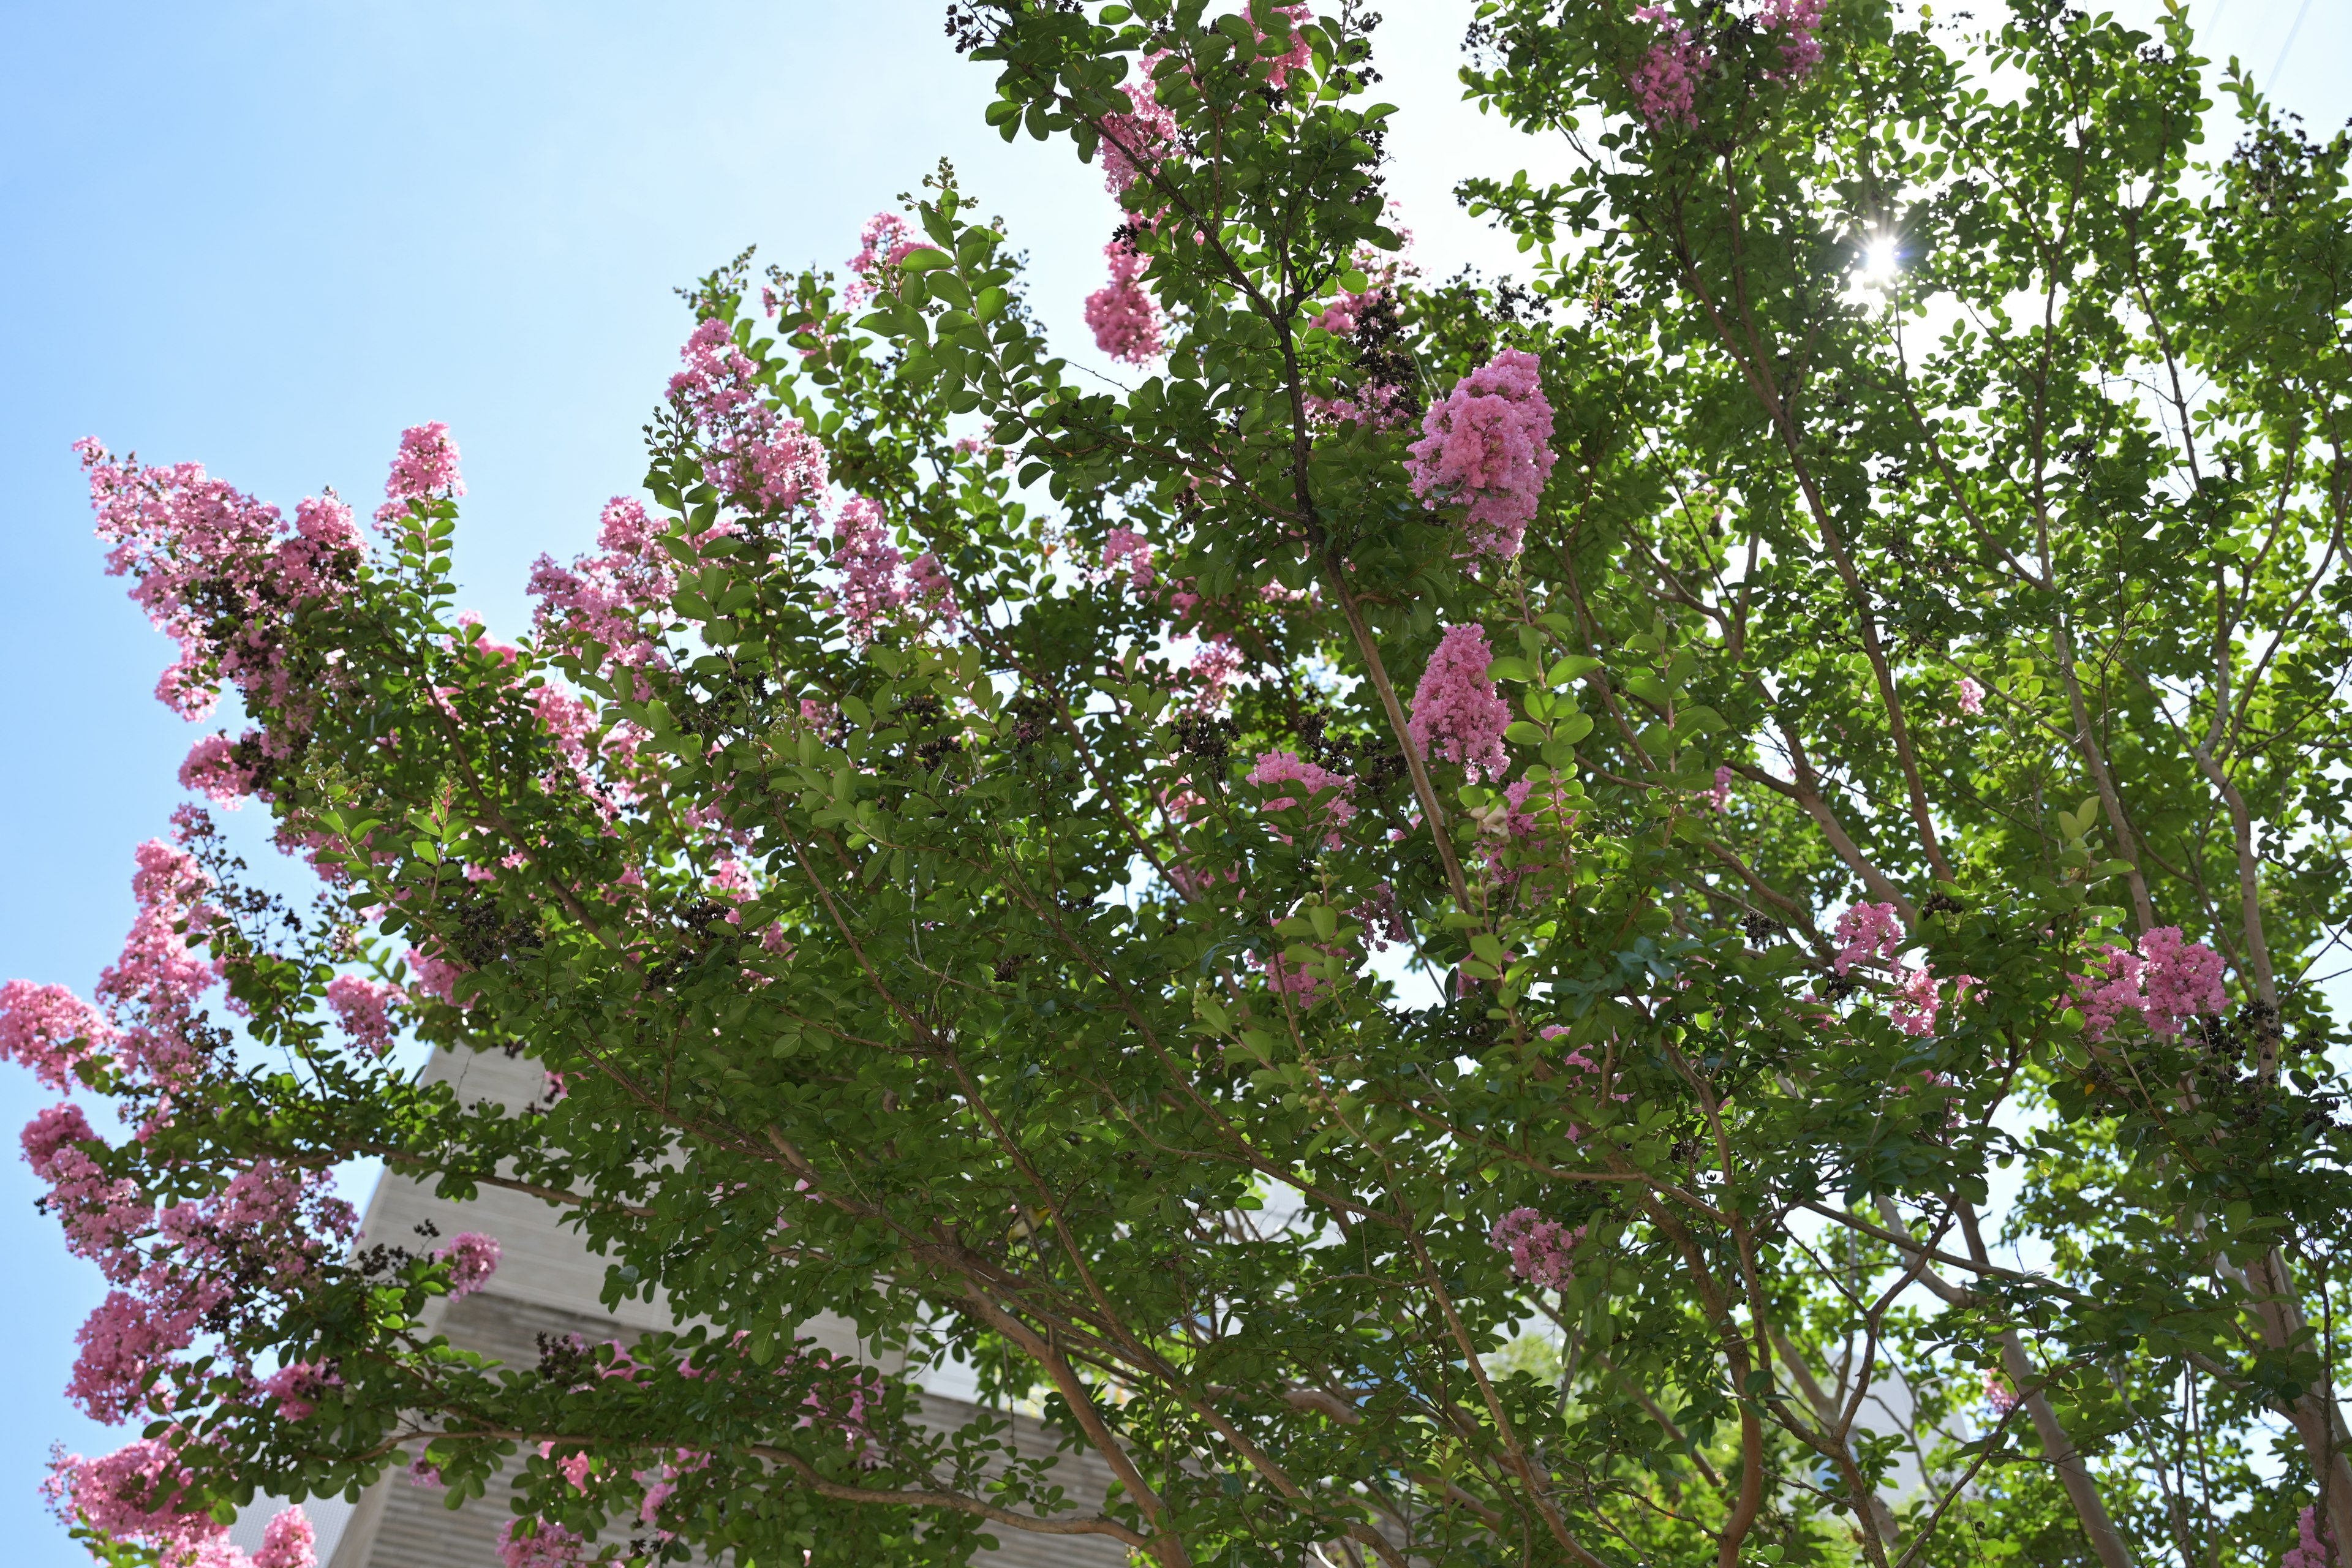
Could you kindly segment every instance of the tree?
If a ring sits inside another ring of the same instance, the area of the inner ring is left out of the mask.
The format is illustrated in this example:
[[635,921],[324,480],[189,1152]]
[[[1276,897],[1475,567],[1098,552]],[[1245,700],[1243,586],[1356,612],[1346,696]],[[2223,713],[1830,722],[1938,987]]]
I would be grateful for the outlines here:
[[[2324,967],[2345,925],[2347,162],[2228,78],[2242,141],[2200,164],[2204,67],[2178,11],[2152,37],[2032,0],[1971,34],[1869,5],[1479,6],[1465,83],[1486,107],[1584,155],[1567,184],[1474,177],[1462,191],[1535,256],[1535,286],[1418,277],[1384,205],[1368,16],[1000,0],[950,11],[957,47],[999,69],[992,126],[1069,143],[1104,171],[1122,216],[1089,324],[1147,374],[1116,395],[1072,382],[1023,307],[1016,263],[945,167],[910,214],[870,225],[850,281],[729,265],[691,291],[697,322],[651,436],[646,495],[606,509],[599,554],[536,571],[537,624],[511,646],[451,612],[457,451],[437,425],[405,433],[372,543],[331,497],[282,516],[203,474],[84,454],[112,565],[183,649],[160,692],[193,717],[234,685],[253,728],[198,743],[184,778],[219,798],[256,795],[328,886],[312,914],[254,893],[201,812],[140,852],[140,923],[96,998],[16,983],[0,1044],[52,1081],[110,1100],[138,1136],[110,1146],[69,1103],[26,1131],[69,1235],[121,1287],[88,1332],[76,1391],[95,1414],[153,1419],[141,1447],[60,1469],[60,1504],[110,1548],[192,1561],[216,1504],[352,1489],[404,1462],[477,1496],[518,1459],[509,1558],[950,1563],[1015,1530],[1108,1536],[1152,1562],[1979,1562],[2327,1560],[2352,1528],[2333,1346],[2348,1197]],[[496,1184],[543,1196],[612,1260],[609,1293],[665,1290],[691,1330],[497,1368],[417,1331],[424,1305],[496,1265],[479,1243],[351,1254],[321,1172],[362,1153],[464,1195]],[[909,1387],[794,1338],[820,1309],[1037,1409],[1118,1478],[1108,1499],[1073,1498],[986,1413],[958,1432],[922,1426]],[[541,1103],[470,1105],[383,1062],[399,1028],[446,1050],[520,1050],[550,1074]],[[2006,1226],[2049,1269],[2002,1265],[1982,1216],[1996,1168],[2024,1178]],[[2284,1489],[2256,1467],[2273,1425],[2294,1435]],[[202,1003],[221,981],[249,1047]]]

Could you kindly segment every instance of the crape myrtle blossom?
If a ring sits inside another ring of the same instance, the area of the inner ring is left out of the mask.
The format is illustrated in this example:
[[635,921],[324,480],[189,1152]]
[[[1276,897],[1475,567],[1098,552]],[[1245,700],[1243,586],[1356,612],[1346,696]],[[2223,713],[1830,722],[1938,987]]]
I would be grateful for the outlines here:
[[1498,781],[1508,764],[1502,740],[1511,714],[1487,674],[1494,657],[1484,628],[1475,624],[1447,628],[1422,677],[1413,696],[1408,727],[1410,741],[1427,759],[1444,758],[1461,764],[1475,781],[1483,768],[1487,777]]
[[287,660],[286,634],[292,616],[303,606],[337,598],[348,589],[361,564],[364,547],[349,509],[331,495],[301,501],[290,530],[277,509],[249,498],[191,463],[149,468],[115,460],[94,437],[75,444],[87,476],[100,537],[108,542],[107,571],[133,578],[131,595],[155,626],[176,640],[180,656],[160,679],[155,695],[185,719],[201,720],[215,708],[224,679],[238,686],[249,710],[293,708],[308,693]]
[[673,375],[668,388],[672,405],[691,419],[707,442],[706,471],[712,483],[726,495],[760,511],[779,512],[820,500],[829,479],[828,458],[824,446],[795,418],[779,416],[769,405],[759,369],[737,344],[725,321],[713,316],[701,321],[680,353],[686,367]]
[[1843,977],[1856,962],[1894,965],[1907,941],[1895,905],[1889,903],[1856,902],[1840,916],[1833,930],[1841,946],[1832,963],[1832,971]]
[[1178,131],[1174,116],[1157,100],[1151,73],[1165,55],[1153,53],[1141,63],[1142,79],[1122,83],[1120,89],[1133,106],[1129,112],[1108,116],[1101,122],[1099,150],[1106,186],[1113,197],[1123,197],[1130,185],[1157,168],[1160,163],[1176,150]]
[[1962,676],[1956,688],[1957,705],[1961,714],[1971,717],[1979,716],[1983,713],[1984,689],[1971,677]]
[[1509,1255],[1513,1274],[1539,1289],[1563,1289],[1573,1279],[1572,1252],[1585,1232],[1581,1226],[1572,1230],[1558,1222],[1542,1217],[1535,1209],[1520,1206],[1503,1215],[1491,1229],[1490,1246]]
[[37,984],[19,978],[0,985],[0,1055],[33,1071],[40,1083],[61,1092],[71,1089],[73,1069],[79,1062],[109,1047],[115,1034],[105,1016],[62,984]]
[[448,1266],[450,1272],[450,1298],[456,1300],[482,1289],[498,1268],[503,1251],[498,1239],[486,1234],[467,1232],[456,1237],[434,1256]]
[[128,1281],[110,1294],[85,1323],[68,1394],[95,1419],[116,1423],[144,1410],[170,1408],[171,1389],[150,1384],[154,1374],[182,1372],[173,1359],[224,1320],[264,1314],[277,1297],[299,1289],[320,1261],[341,1247],[357,1226],[351,1205],[333,1196],[328,1173],[291,1169],[265,1160],[243,1169],[217,1194],[156,1208],[151,1234],[140,1238],[124,1226],[116,1254],[100,1261],[110,1279]]
[[2084,1016],[2084,1032],[2094,1041],[2105,1040],[2124,1016],[2138,1016],[2152,1037],[2175,1037],[2189,1017],[2224,1012],[2229,1002],[2221,983],[2223,962],[2218,953],[2205,944],[2188,941],[2179,926],[2155,928],[2140,937],[2137,952],[2113,944],[2105,945],[2097,961],[2097,977],[2076,977],[2074,982],[2074,1004]]
[[854,310],[875,296],[887,268],[896,268],[916,250],[938,248],[917,237],[902,216],[886,211],[872,216],[861,230],[859,250],[847,264],[855,278],[844,289],[844,303]]
[[[1941,981],[1930,964],[1913,969],[1900,959],[1910,940],[1894,903],[1856,902],[1840,916],[1833,930],[1840,945],[1832,963],[1832,972],[1843,978],[1859,963],[1885,971],[1895,988],[1888,1018],[1903,1033],[1917,1037],[1934,1034],[1942,1005]],[[1980,982],[1973,975],[1962,974],[1953,978],[1953,1005],[1961,1004]]]
[[1123,526],[1113,526],[1108,531],[1099,570],[1095,575],[1097,581],[1122,580],[1139,593],[1150,590],[1155,582],[1153,545],[1141,533]]
[[1166,353],[1160,309],[1139,281],[1147,262],[1130,242],[1116,237],[1104,247],[1109,265],[1109,281],[1086,300],[1083,313],[1098,349],[1114,359],[1139,365],[1149,363]]
[[2300,1512],[2297,1521],[2298,1540],[2281,1556],[2279,1568],[2332,1568],[2336,1560],[2322,1537],[2315,1506],[2306,1505]]
[[177,773],[182,788],[205,795],[215,803],[235,810],[241,807],[245,797],[255,793],[257,782],[252,770],[241,759],[241,754],[258,749],[264,742],[262,732],[248,731],[240,742],[230,742],[224,733],[205,737],[194,744]]
[[185,1495],[193,1477],[175,1457],[181,1435],[176,1427],[159,1437],[142,1439],[96,1459],[55,1452],[40,1491],[61,1521],[81,1524],[109,1542],[153,1552],[157,1568],[316,1568],[315,1531],[299,1505],[281,1510],[266,1526],[261,1552],[249,1557],[228,1540],[228,1528]]
[[1759,29],[1775,35],[1782,63],[1779,70],[1766,70],[1768,79],[1794,83],[1802,82],[1820,63],[1824,50],[1816,35],[1823,18],[1827,0],[1763,0],[1753,19]]
[[[593,643],[603,649],[604,670],[666,668],[667,658],[643,623],[664,605],[676,586],[675,568],[660,544],[660,530],[639,501],[617,496],[606,503],[600,519],[599,554],[578,558],[566,569],[543,553],[532,566],[527,590],[539,601],[534,611],[534,628],[541,639],[579,650]],[[647,695],[651,689],[641,683],[636,689]]]
[[503,1568],[573,1568],[583,1562],[588,1542],[564,1527],[539,1519],[512,1519],[501,1529],[498,1553]]
[[1643,59],[1626,73],[1626,84],[1634,97],[1636,111],[1654,131],[1676,122],[1689,127],[1697,124],[1694,106],[1698,81],[1714,65],[1714,57],[1693,35],[1691,29],[1665,5],[1653,5],[1635,9],[1633,16],[1659,29]]
[[1456,384],[1444,399],[1432,405],[1423,418],[1423,437],[1410,447],[1407,466],[1413,491],[1431,510],[1454,504],[1465,508],[1464,529],[1467,553],[1515,557],[1557,459],[1549,445],[1554,427],[1553,412],[1540,388],[1540,367],[1535,354],[1507,348]]
[[[1352,790],[1352,781],[1331,773],[1285,750],[1261,754],[1245,777],[1248,783],[1265,787],[1287,784],[1300,785],[1300,795],[1285,795],[1265,799],[1260,808],[1266,813],[1279,812],[1307,804],[1307,798],[1330,792],[1319,808],[1332,830],[1325,838],[1327,847],[1337,848],[1341,841],[1337,829],[1343,827],[1355,816],[1356,809],[1348,797]],[[1276,837],[1286,844],[1292,841],[1279,827],[1273,829]]]

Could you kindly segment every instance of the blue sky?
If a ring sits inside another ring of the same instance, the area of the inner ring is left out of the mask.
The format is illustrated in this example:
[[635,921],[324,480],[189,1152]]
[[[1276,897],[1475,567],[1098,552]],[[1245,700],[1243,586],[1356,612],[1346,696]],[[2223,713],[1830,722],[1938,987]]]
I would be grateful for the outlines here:
[[[587,547],[599,504],[643,472],[638,437],[688,323],[670,290],[754,241],[774,260],[839,265],[863,220],[950,154],[972,195],[1033,252],[1034,303],[1059,347],[1099,369],[1077,317],[1115,215],[1096,174],[1061,148],[1003,144],[980,122],[992,73],[955,58],[942,37],[940,0],[603,3],[49,4],[0,2],[0,296],[18,301],[0,321],[0,735],[13,735],[0,789],[0,975],[89,985],[128,925],[130,848],[163,829],[193,730],[148,696],[169,649],[103,574],[68,442],[88,433],[154,461],[193,460],[283,508],[326,485],[372,504],[400,427],[436,417],[453,426],[469,488],[458,563],[475,605],[501,632],[521,625],[529,561]],[[123,1440],[84,1421],[61,1397],[79,1321],[101,1293],[93,1269],[66,1256],[14,1151],[0,1151],[0,1243],[16,1284],[0,1298],[0,1535],[26,1565],[81,1563],[33,1494],[49,1443],[99,1452]],[[1403,107],[1393,183],[1432,273],[1508,255],[1444,196],[1461,172],[1546,165],[1557,153],[1520,143],[1454,100],[1450,70],[1468,6],[1454,0],[1389,0],[1381,93]],[[2334,0],[2198,0],[2220,39],[2324,130],[2340,119],[2352,17]],[[0,1071],[0,1131],[16,1128],[48,1098],[15,1070]]]

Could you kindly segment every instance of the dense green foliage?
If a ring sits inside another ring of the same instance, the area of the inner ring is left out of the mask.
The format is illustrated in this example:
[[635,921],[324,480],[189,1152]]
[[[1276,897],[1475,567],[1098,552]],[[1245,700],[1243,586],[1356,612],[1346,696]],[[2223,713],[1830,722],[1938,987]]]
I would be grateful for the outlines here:
[[[661,657],[640,668],[551,619],[509,662],[455,622],[445,500],[284,633],[332,689],[262,779],[277,814],[348,879],[343,919],[299,937],[214,931],[253,1033],[298,1066],[213,1075],[108,1168],[155,1190],[198,1191],[259,1156],[314,1168],[365,1152],[459,1195],[501,1182],[549,1195],[612,1262],[611,1293],[663,1291],[692,1331],[627,1346],[635,1376],[485,1364],[414,1330],[446,1267],[381,1252],[324,1268],[180,1395],[195,1474],[230,1496],[352,1488],[424,1451],[459,1496],[523,1455],[519,1510],[639,1555],[733,1549],[740,1563],[945,1563],[1045,1517],[1178,1563],[2273,1562],[2322,1483],[2352,1521],[2332,1358],[2351,1191],[2324,979],[2352,903],[2345,855],[2352,255],[2343,140],[2310,142],[2234,80],[2237,144],[2200,163],[2210,78],[2177,14],[2153,37],[2026,0],[1996,24],[1933,25],[1835,0],[1809,68],[1787,65],[1788,27],[1687,6],[1702,70],[1688,111],[1645,118],[1632,81],[1668,30],[1611,5],[1512,0],[1478,6],[1465,82],[1497,116],[1580,153],[1570,182],[1472,178],[1464,195],[1527,241],[1534,289],[1401,271],[1379,172],[1391,116],[1368,95],[1368,21],[998,0],[952,19],[1000,82],[992,123],[1100,159],[1147,69],[1180,137],[1123,197],[1171,352],[1123,392],[1076,382],[1037,336],[1005,238],[943,173],[915,216],[923,237],[853,310],[829,276],[719,271],[694,296],[830,455],[831,477],[945,569],[961,615],[852,623],[812,514],[718,488],[706,429],[673,401],[647,474],[675,589],[639,617]],[[1458,510],[1423,505],[1407,473],[1419,412],[1507,348],[1538,357],[1558,460],[1517,555],[1465,554]],[[567,1086],[535,1107],[472,1106],[401,1076],[320,1023],[329,974],[416,946],[463,973],[407,1016],[439,1047],[523,1050]],[[992,1399],[1037,1411],[1121,1478],[1110,1499],[1062,1495],[1047,1458],[1004,1461],[993,1415],[955,1433],[919,1425],[913,1389],[793,1349],[796,1324],[824,1310],[880,1345],[971,1362]],[[1486,628],[1522,801],[1406,742],[1412,692],[1445,627]],[[2171,926],[2221,955],[2230,1008],[2183,1028],[2084,1022],[2103,950]],[[237,1357],[329,1363],[341,1380],[299,1421],[244,1394]],[[1573,1237],[1572,1274],[1530,1278],[1493,1236],[1520,1208]],[[1908,959],[1838,963],[1854,902],[1893,905]],[[597,715],[583,784],[533,693],[561,680]],[[1224,698],[1166,653],[1171,628],[1223,636],[1238,660]],[[1999,1178],[2019,1193],[2006,1224],[2048,1273],[2000,1266],[1983,1210]],[[1095,569],[1114,527],[1151,541],[1157,584]],[[1343,779],[1334,794],[1246,778],[1276,752]],[[1317,412],[1377,384],[1412,416],[1383,425]],[[1342,292],[1381,296],[1347,336],[1311,324]],[[637,1518],[650,1478],[686,1451],[658,1527]]]

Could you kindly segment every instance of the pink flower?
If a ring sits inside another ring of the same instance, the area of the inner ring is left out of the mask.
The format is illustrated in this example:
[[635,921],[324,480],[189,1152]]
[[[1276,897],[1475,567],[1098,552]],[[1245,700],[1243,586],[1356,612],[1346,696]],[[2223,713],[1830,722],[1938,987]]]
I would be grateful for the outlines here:
[[2281,1557],[2279,1568],[2333,1568],[2336,1560],[2321,1536],[2319,1521],[2315,1506],[2305,1506],[2298,1517],[2298,1542]]
[[81,1061],[108,1048],[116,1032],[101,1013],[60,984],[38,985],[20,978],[0,985],[0,1055],[34,1071],[39,1083],[63,1093],[71,1090],[74,1068]]
[[1310,5],[1304,3],[1276,6],[1276,12],[1288,19],[1291,25],[1290,42],[1280,55],[1269,55],[1262,47],[1268,39],[1268,35],[1257,26],[1244,8],[1244,16],[1251,22],[1252,30],[1261,47],[1254,63],[1266,66],[1268,85],[1277,90],[1284,89],[1292,71],[1307,68],[1312,62],[1312,49],[1302,27],[1314,20]]
[[1529,1207],[1512,1210],[1496,1222],[1490,1235],[1490,1246],[1510,1255],[1512,1271],[1524,1280],[1539,1288],[1561,1289],[1573,1279],[1572,1253],[1585,1231],[1580,1226],[1572,1231],[1557,1222],[1547,1219]]
[[1488,364],[1465,377],[1423,416],[1423,437],[1411,445],[1407,465],[1414,491],[1432,510],[1442,505],[1464,505],[1465,540],[1469,552],[1515,557],[1556,460],[1550,446],[1554,415],[1540,389],[1539,364],[1534,354],[1516,349],[1501,351]]
[[904,558],[892,542],[879,506],[862,497],[854,497],[845,503],[835,518],[833,564],[843,579],[837,601],[856,639],[868,642],[877,635],[883,620],[906,602],[909,594],[899,579]]
[[1189,670],[1201,682],[1201,690],[1190,705],[1197,711],[1210,711],[1223,707],[1228,700],[1233,679],[1242,668],[1242,658],[1228,638],[1221,635],[1207,637],[1193,653]]
[[948,577],[934,553],[926,552],[908,564],[907,578],[910,597],[935,623],[951,627],[958,623],[960,613],[951,580]]
[[1983,711],[1984,689],[1971,677],[1962,676],[1957,686],[1957,703],[1961,713],[1968,716],[1979,716]]
[[400,988],[386,983],[373,982],[355,975],[339,974],[330,981],[325,991],[326,999],[341,1027],[354,1042],[380,1055],[391,1045],[391,1027],[386,1010],[389,1003],[402,995]]
[[443,1489],[445,1485],[437,1467],[433,1464],[427,1453],[421,1451],[412,1458],[406,1471],[409,1485],[430,1489]]
[[1141,533],[1123,526],[1114,526],[1108,530],[1102,555],[1101,577],[1108,579],[1123,576],[1139,592],[1150,589],[1155,580],[1153,566],[1153,546]]
[[406,501],[464,496],[466,490],[458,471],[458,450],[443,422],[434,421],[404,429],[387,479],[385,493],[388,502],[398,503],[399,511],[404,515]]
[[1795,83],[1802,81],[1821,61],[1824,50],[1815,36],[1823,17],[1826,0],[1763,0],[1753,21],[1760,30],[1784,32],[1779,45],[1783,62],[1780,70],[1766,70],[1768,79]]
[[574,1489],[583,1492],[587,1489],[587,1480],[593,1468],[593,1463],[590,1456],[584,1453],[574,1453],[559,1461],[557,1467]]
[[1150,74],[1164,55],[1154,54],[1144,60],[1145,80],[1122,84],[1121,89],[1132,103],[1131,112],[1107,117],[1100,125],[1101,138],[1099,146],[1107,189],[1116,197],[1122,197],[1132,184],[1151,172],[1177,148],[1177,125],[1173,115],[1158,101]]
[[1494,658],[1484,629],[1475,624],[1447,628],[1414,691],[1408,728],[1409,738],[1424,757],[1443,757],[1462,764],[1475,781],[1482,767],[1490,779],[1499,780],[1509,763],[1501,741],[1511,716],[1487,673]]
[[[1300,785],[1308,796],[1333,790],[1321,807],[1325,821],[1334,829],[1344,826],[1355,816],[1355,808],[1347,797],[1352,788],[1352,782],[1285,751],[1263,753],[1245,777],[1250,784],[1264,785],[1289,783]],[[1268,813],[1286,810],[1304,804],[1300,799],[1287,795],[1264,801],[1261,809]],[[1326,847],[1335,848],[1341,843],[1337,830],[1327,835]],[[1292,840],[1277,827],[1275,836],[1286,844]]]
[[1362,293],[1341,292],[1330,305],[1307,322],[1307,327],[1320,329],[1339,337],[1351,336],[1355,331],[1363,312],[1381,298],[1383,290],[1374,287]]
[[125,1289],[113,1289],[76,1332],[80,1346],[67,1389],[68,1396],[92,1419],[111,1426],[154,1408],[158,1390],[150,1392],[149,1378],[192,1343],[205,1310],[217,1303],[218,1297],[209,1291],[194,1302],[156,1303]]
[[512,1519],[502,1528],[498,1550],[503,1568],[574,1568],[583,1562],[587,1544],[584,1539],[562,1526],[539,1519]]
[[131,596],[155,625],[178,643],[178,658],[159,680],[156,696],[185,719],[201,719],[212,710],[225,679],[244,692],[249,713],[275,708],[284,722],[299,720],[320,693],[294,681],[285,642],[293,614],[307,603],[339,596],[354,578],[363,550],[348,509],[331,497],[304,500],[290,531],[277,510],[208,476],[197,463],[152,468],[118,462],[93,438],[75,443],[87,475],[99,537],[109,542],[108,573],[134,578]]
[[1933,1034],[1941,1003],[1937,980],[1931,966],[1923,966],[1917,970],[1903,974],[1898,984],[1896,1000],[1890,1007],[1889,1019],[1905,1034],[1916,1037]]
[[321,1367],[309,1363],[292,1363],[279,1369],[262,1383],[261,1389],[277,1402],[280,1415],[289,1421],[304,1420],[315,1412],[317,1399],[325,1387],[340,1384],[341,1379],[324,1373]]
[[250,771],[237,761],[238,745],[221,734],[200,739],[190,751],[177,775],[182,788],[204,794],[215,802],[234,809],[242,805],[244,797],[253,792],[254,781]]
[[1116,238],[1104,247],[1110,268],[1109,282],[1085,300],[1085,318],[1099,350],[1116,359],[1139,365],[1150,363],[1165,353],[1160,312],[1139,280],[1146,260],[1130,244]]
[[498,1268],[502,1251],[498,1239],[486,1234],[467,1232],[456,1237],[435,1255],[436,1259],[447,1265],[450,1271],[450,1300],[458,1300],[482,1289]]
[[714,485],[728,497],[763,511],[783,511],[821,498],[828,482],[828,458],[824,447],[795,418],[781,417],[769,406],[758,367],[735,343],[726,321],[709,317],[699,322],[680,353],[687,368],[674,374],[668,386],[671,403],[693,420],[708,442],[704,469]]
[[58,1517],[67,1522],[80,1522],[110,1542],[149,1548],[183,1563],[192,1563],[226,1542],[227,1530],[184,1491],[192,1479],[186,1468],[178,1463],[173,1445],[180,1435],[175,1431],[163,1437],[136,1441],[95,1460],[69,1455],[54,1458],[41,1490]]
[[276,1514],[265,1528],[263,1544],[252,1558],[254,1568],[317,1568],[315,1531],[300,1506],[290,1506]]
[[1856,961],[1893,965],[1908,941],[1895,904],[1858,902],[1848,909],[1837,921],[1834,931],[1842,945],[1832,963],[1833,972],[1843,976]]
[[2094,1041],[2104,1040],[2125,1013],[2138,1015],[2150,1034],[2158,1037],[2177,1037],[2188,1017],[2222,1013],[2229,1004],[2221,981],[2223,963],[2219,954],[2204,944],[2188,942],[2179,927],[2160,927],[2143,934],[2137,953],[2111,944],[2105,947],[2097,963],[2100,978],[2076,977],[2073,983],[2075,1005],[2084,1015],[2086,1035]]
[[1698,79],[1714,65],[1713,57],[1694,38],[1689,29],[1664,5],[1651,5],[1635,10],[1634,19],[1654,24],[1661,32],[1643,61],[1627,74],[1626,82],[1634,96],[1636,110],[1654,131],[1672,121],[1696,126],[1694,106]]
[[471,995],[465,1004],[458,1003],[456,994],[457,986],[466,972],[447,960],[412,947],[405,950],[404,959],[413,975],[415,992],[455,1005],[470,1005]]
[[543,553],[534,564],[527,588],[540,602],[534,612],[534,627],[541,637],[578,649],[592,642],[603,647],[603,668],[664,668],[667,660],[644,626],[644,619],[666,602],[675,587],[674,565],[659,542],[659,531],[638,501],[618,496],[608,501],[601,516],[600,546],[604,554],[578,557],[568,570]]
[[1728,765],[1719,765],[1715,773],[1713,787],[1708,797],[1711,809],[1717,814],[1727,811],[1735,774]]
[[1983,1384],[1983,1399],[1996,1417],[2005,1417],[2018,1404],[2018,1395],[2006,1378],[1998,1370],[1987,1369]]
[[875,214],[861,229],[861,247],[847,264],[856,278],[844,290],[844,303],[854,310],[877,292],[878,279],[887,268],[897,267],[916,250],[938,248],[917,237],[902,217],[887,212]]

